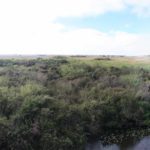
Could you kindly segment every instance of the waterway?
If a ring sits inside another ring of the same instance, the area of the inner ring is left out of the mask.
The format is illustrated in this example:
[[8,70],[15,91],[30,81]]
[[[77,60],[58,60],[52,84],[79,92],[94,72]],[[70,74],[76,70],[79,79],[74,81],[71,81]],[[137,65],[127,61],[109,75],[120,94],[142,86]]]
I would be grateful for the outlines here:
[[103,145],[101,141],[97,141],[89,143],[87,145],[85,150],[150,150],[150,136],[147,136],[143,138],[139,140],[138,140],[132,137],[124,140],[120,143],[118,144],[119,143],[115,144],[117,143],[107,145]]

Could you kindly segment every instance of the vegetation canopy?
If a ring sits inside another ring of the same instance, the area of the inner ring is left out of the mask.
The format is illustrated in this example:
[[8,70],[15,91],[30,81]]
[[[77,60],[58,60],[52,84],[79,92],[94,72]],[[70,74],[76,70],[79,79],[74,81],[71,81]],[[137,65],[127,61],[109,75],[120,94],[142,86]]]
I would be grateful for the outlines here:
[[84,150],[84,147],[88,140],[105,135],[119,130],[121,132],[130,129],[138,129],[136,130],[150,127],[150,66],[148,60],[134,57],[126,57],[100,56],[86,57],[76,56],[72,57],[58,56],[57,57],[29,59],[1,59],[0,62],[0,149],[3,150]]

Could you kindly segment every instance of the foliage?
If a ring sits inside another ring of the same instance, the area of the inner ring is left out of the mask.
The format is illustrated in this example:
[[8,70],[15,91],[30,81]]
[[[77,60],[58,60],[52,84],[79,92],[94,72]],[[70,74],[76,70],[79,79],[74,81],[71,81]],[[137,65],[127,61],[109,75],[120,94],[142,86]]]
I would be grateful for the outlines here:
[[26,59],[4,59],[0,60],[0,149],[5,150],[83,150],[86,143],[91,138],[105,135],[106,131],[112,133],[116,130],[123,131],[132,128],[137,128],[150,127],[150,71],[147,64],[135,61],[125,58],[109,58],[75,57],[65,57],[60,56],[56,57],[45,59],[41,58],[24,60]]

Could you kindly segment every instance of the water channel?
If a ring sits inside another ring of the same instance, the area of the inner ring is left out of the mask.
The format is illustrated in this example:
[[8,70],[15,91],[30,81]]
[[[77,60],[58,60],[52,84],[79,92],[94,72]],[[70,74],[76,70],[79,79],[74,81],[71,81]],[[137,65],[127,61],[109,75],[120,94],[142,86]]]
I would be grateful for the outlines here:
[[147,136],[139,140],[137,140],[133,138],[129,138],[125,140],[123,140],[123,142],[119,144],[114,144],[116,143],[109,145],[104,145],[100,143],[102,142],[98,141],[87,144],[86,149],[87,150],[150,150],[150,136]]

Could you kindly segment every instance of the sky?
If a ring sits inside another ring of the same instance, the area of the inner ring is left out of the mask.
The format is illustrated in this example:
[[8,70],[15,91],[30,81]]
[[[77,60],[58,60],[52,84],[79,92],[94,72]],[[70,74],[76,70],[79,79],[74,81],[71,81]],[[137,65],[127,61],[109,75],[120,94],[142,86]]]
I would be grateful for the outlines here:
[[0,54],[34,54],[79,55],[150,55],[150,0],[0,0]]

